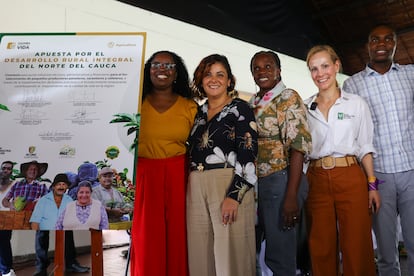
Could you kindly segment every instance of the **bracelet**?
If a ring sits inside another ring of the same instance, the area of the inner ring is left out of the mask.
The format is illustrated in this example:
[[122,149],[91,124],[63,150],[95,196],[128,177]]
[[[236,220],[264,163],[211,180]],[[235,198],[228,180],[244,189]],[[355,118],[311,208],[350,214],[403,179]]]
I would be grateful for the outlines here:
[[378,189],[378,185],[383,183],[385,182],[380,180],[376,178],[375,177],[375,181],[370,182],[369,180],[368,185],[368,191],[377,191]]
[[370,176],[367,178],[369,184],[370,183],[374,183],[375,182],[377,178],[374,176]]
[[377,191],[378,189],[377,181],[373,182],[368,182],[368,191]]

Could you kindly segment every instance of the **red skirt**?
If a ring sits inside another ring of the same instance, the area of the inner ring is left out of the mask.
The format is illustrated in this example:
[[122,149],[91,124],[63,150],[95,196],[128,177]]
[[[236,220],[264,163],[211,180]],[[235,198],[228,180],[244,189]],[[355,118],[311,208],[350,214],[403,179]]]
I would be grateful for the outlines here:
[[188,276],[186,229],[186,204],[187,164],[185,155],[164,159],[156,159],[138,158],[137,169],[135,201],[131,234],[131,276],[147,276],[151,275],[158,276]]

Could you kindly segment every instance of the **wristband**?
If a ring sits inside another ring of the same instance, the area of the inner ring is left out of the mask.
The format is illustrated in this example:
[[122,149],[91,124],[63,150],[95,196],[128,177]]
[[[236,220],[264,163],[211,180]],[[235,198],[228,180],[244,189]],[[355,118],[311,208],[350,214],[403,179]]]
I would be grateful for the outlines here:
[[378,189],[378,185],[383,183],[385,182],[380,180],[376,178],[375,177],[375,181],[371,182],[369,180],[368,185],[368,191],[377,191]]
[[368,182],[369,183],[373,183],[378,179],[374,176],[370,176],[367,178]]

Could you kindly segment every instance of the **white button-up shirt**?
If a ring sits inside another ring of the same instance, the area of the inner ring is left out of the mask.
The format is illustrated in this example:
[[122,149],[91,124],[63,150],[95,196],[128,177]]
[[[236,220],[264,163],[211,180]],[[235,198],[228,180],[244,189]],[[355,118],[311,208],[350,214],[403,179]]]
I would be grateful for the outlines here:
[[317,107],[311,111],[311,104],[316,100],[317,94],[304,101],[308,108],[308,121],[311,134],[313,147],[311,152],[308,157],[311,159],[318,159],[326,156],[341,157],[348,155],[355,155],[361,161],[364,156],[368,153],[373,153],[375,157],[375,150],[373,146],[373,125],[369,108],[365,101],[361,97],[341,91],[341,95],[330,109],[328,115],[328,120],[326,120],[322,113]]

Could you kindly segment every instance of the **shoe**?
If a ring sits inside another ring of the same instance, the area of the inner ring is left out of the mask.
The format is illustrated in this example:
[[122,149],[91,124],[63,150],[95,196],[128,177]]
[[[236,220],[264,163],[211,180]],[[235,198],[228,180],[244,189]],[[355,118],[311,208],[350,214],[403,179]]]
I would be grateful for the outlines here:
[[296,272],[296,276],[311,276],[311,272],[306,270],[301,270],[297,269]]
[[16,276],[16,274],[13,269],[10,269],[9,273],[5,274],[1,274],[4,276]]
[[36,270],[36,272],[32,275],[35,276],[47,276],[47,270],[45,269],[41,269],[43,270]]
[[71,265],[66,267],[66,272],[67,272],[84,273],[89,272],[90,268],[88,267],[82,266],[78,264],[75,263]]

